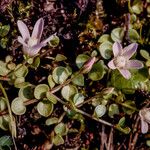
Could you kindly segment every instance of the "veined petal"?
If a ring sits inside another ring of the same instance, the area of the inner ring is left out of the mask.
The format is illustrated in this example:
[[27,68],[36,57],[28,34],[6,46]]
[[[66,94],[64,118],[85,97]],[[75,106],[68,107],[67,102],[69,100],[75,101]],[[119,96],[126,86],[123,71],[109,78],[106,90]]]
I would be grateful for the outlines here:
[[38,19],[35,25],[33,30],[32,35],[31,37],[34,38],[38,39],[38,41],[40,41],[42,34],[44,26],[44,22],[43,18],[39,18],[41,19]]
[[133,43],[127,46],[123,49],[123,56],[127,58],[128,59],[129,59],[133,56],[137,49],[138,45],[137,43]]
[[28,29],[27,26],[24,24],[25,23],[20,20],[18,20],[17,23],[18,28],[24,40],[29,39],[30,38],[30,34]]
[[29,53],[29,56],[33,57],[33,56],[37,55],[40,50],[43,46],[46,46],[42,43],[40,43],[32,47],[31,48],[31,49]]
[[25,42],[23,38],[20,36],[18,36],[18,42],[22,44],[24,46],[28,47],[28,46]]
[[49,42],[52,38],[52,36],[49,37],[41,42],[42,43],[46,46],[47,42]]
[[108,67],[111,69],[116,69],[116,67],[113,61],[115,60],[111,60],[108,64]]
[[113,45],[113,51],[114,57],[115,57],[122,53],[122,46],[119,42],[115,42]]
[[148,132],[148,123],[146,122],[142,119],[141,120],[141,132],[144,134]]
[[130,79],[131,78],[131,74],[128,70],[124,69],[118,69],[119,71],[125,79]]
[[128,69],[138,69],[143,68],[143,63],[141,61],[137,60],[128,60],[126,67]]

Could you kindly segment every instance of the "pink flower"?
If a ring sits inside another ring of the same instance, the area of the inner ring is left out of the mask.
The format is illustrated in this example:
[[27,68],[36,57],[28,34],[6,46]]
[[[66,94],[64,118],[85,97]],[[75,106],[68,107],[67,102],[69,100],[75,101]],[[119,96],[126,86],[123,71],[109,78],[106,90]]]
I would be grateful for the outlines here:
[[44,40],[41,42],[40,42],[43,30],[44,25],[44,21],[43,18],[39,18],[41,19],[38,19],[35,25],[31,36],[30,35],[29,31],[26,25],[20,20],[17,21],[17,24],[20,32],[22,36],[23,37],[19,36],[18,39],[18,40],[23,46],[23,50],[24,54],[25,54],[31,57],[35,56],[39,52],[42,47],[46,46],[47,42],[49,42],[50,41],[52,37],[51,36],[45,40]]
[[89,73],[92,68],[95,62],[96,58],[97,57],[92,57],[84,63],[83,67],[81,72],[84,74],[88,73],[88,71]]
[[115,70],[113,69],[118,69],[120,73],[121,73],[123,77],[127,79],[131,78],[131,74],[129,70],[130,69],[139,69],[143,67],[143,65],[141,61],[135,60],[130,60],[130,59],[134,54],[136,51],[138,46],[137,43],[133,43],[123,48],[122,49],[122,45],[118,42],[115,42],[113,45],[113,51],[114,57],[108,64],[109,68]]
[[145,109],[141,109],[139,112],[139,114],[141,121],[141,132],[144,134],[148,132],[148,124],[150,124],[150,108],[143,108]]

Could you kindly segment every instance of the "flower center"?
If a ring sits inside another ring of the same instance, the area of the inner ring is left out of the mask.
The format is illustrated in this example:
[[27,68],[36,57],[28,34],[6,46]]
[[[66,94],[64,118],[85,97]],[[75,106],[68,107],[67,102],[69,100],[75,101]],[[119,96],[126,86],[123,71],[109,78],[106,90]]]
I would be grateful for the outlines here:
[[38,43],[38,39],[36,38],[29,38],[28,42],[28,46],[31,47],[37,44]]
[[119,68],[121,68],[125,67],[126,63],[126,58],[122,56],[120,56],[116,57],[116,59],[114,61],[115,66]]

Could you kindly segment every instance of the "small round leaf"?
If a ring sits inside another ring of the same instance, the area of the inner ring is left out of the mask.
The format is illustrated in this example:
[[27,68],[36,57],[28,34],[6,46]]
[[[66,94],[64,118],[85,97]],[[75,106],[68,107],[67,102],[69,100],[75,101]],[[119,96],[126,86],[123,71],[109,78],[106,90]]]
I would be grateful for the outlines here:
[[61,91],[61,96],[62,94],[63,98],[69,101],[71,97],[77,93],[78,93],[78,91],[76,87],[72,85],[66,85],[68,86],[64,86]]
[[64,144],[64,139],[61,137],[63,136],[57,135],[55,136],[54,137],[52,141],[54,144],[54,145],[58,146],[62,144]]
[[84,103],[84,99],[85,97],[80,93],[78,93],[74,95],[73,100],[73,101],[76,106],[82,103],[83,101]]
[[40,84],[36,86],[34,90],[34,95],[36,99],[41,99],[45,97],[46,96],[46,92],[50,91],[49,90],[49,89],[48,85],[44,84]]
[[61,84],[66,81],[66,80],[69,76],[68,70],[64,67],[56,67],[53,71],[52,75],[53,79],[57,84]]
[[48,126],[58,123],[58,121],[59,119],[55,117],[51,118],[48,118],[45,123],[47,126]]
[[104,105],[98,105],[97,107],[96,105],[95,112],[96,116],[98,117],[102,117],[106,112],[106,106]]
[[18,65],[17,65],[14,71],[14,74],[18,77],[25,77],[28,73],[28,68],[24,65],[20,64]]
[[81,68],[82,67],[84,63],[88,61],[90,57],[89,56],[84,54],[81,54],[77,56],[76,60],[76,64],[78,68]]
[[18,97],[14,99],[11,104],[11,108],[13,113],[17,115],[23,115],[26,111],[26,107],[25,107],[22,99]]
[[84,86],[84,78],[83,74],[80,74],[76,76],[72,81],[73,84],[80,86]]
[[37,110],[39,113],[41,115],[45,117],[46,117],[50,116],[53,111],[53,104],[47,100],[42,100],[44,101],[39,102],[37,106]]
[[112,54],[112,43],[107,41],[105,42],[103,42],[99,47],[99,51],[101,55],[104,59],[110,59]]
[[119,114],[119,108],[117,104],[112,104],[109,106],[108,115],[112,118],[115,116],[113,115]]
[[121,42],[123,40],[124,34],[124,29],[119,27],[114,29],[113,29],[111,33],[111,37],[113,41],[117,42]]
[[91,80],[96,81],[101,80],[103,77],[105,73],[104,66],[102,62],[98,62],[94,64],[91,71],[88,73],[88,76]]
[[67,131],[67,127],[64,123],[60,123],[56,126],[55,126],[54,130],[56,134],[62,135],[60,136],[66,135],[68,130]]

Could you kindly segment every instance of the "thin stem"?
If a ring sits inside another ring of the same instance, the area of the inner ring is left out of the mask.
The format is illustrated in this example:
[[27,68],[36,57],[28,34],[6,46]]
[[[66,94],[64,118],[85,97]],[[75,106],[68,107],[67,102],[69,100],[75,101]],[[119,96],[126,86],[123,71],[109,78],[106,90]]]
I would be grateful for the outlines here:
[[[8,108],[8,112],[10,117],[10,121],[11,133],[13,141],[15,148],[15,150],[17,150],[17,148],[14,137],[16,136],[16,127],[14,124],[15,124],[15,120],[14,122],[13,117],[11,110],[11,107],[10,106],[8,97],[6,92],[4,88],[0,82],[0,88],[6,100],[7,108]],[[14,130],[14,132],[14,133],[11,131]],[[15,136],[14,134],[15,133]],[[15,128],[15,129],[14,129],[14,128]]]
[[99,122],[103,124],[111,127],[116,127],[114,125],[104,120],[97,118],[96,118],[89,114],[79,109],[76,109],[77,112],[92,119]]

